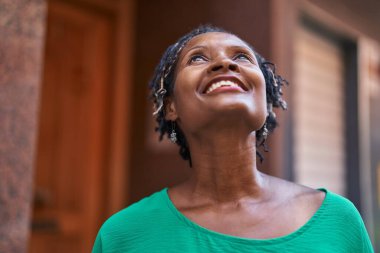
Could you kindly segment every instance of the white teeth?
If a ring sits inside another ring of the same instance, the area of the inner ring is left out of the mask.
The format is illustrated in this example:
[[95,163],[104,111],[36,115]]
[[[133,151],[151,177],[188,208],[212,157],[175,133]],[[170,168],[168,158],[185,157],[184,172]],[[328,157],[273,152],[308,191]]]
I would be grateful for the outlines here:
[[213,84],[207,89],[206,94],[209,93],[218,88],[224,86],[236,87],[240,87],[239,85],[231,81],[225,80],[221,81],[220,81]]

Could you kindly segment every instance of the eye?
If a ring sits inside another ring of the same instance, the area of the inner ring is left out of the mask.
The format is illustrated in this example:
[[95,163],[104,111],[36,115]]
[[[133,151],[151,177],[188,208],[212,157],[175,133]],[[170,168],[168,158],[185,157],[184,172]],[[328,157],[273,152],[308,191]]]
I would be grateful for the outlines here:
[[200,55],[199,54],[191,56],[188,62],[188,64],[195,63],[199,63],[207,61],[207,59],[204,55]]
[[233,60],[238,61],[244,61],[252,63],[254,62],[250,56],[244,53],[239,53],[233,57]]

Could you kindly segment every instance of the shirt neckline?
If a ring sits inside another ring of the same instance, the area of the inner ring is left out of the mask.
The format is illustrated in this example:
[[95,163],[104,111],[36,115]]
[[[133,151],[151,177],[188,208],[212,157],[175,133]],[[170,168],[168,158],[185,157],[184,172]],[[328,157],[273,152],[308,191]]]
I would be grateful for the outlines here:
[[302,226],[296,230],[286,235],[278,237],[265,239],[261,239],[247,238],[230,235],[214,231],[201,226],[198,224],[192,221],[184,215],[176,208],[174,204],[171,200],[168,194],[168,188],[163,188],[162,195],[168,207],[177,219],[183,224],[199,232],[201,232],[210,236],[219,238],[221,239],[239,243],[255,245],[264,245],[281,243],[289,241],[301,235],[310,228],[311,228],[316,221],[321,216],[328,205],[331,193],[327,189],[323,188],[318,188],[319,191],[325,192],[325,197],[321,205],[309,220]]

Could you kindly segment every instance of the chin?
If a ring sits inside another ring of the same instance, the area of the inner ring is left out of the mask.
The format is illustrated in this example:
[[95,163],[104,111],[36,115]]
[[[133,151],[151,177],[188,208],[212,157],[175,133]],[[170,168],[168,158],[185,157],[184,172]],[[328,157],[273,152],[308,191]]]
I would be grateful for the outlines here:
[[242,102],[238,103],[226,103],[215,108],[212,113],[216,116],[214,117],[220,119],[222,118],[226,123],[230,122],[234,124],[241,122],[245,126],[247,126],[251,131],[255,131],[259,129],[264,125],[266,118],[267,113],[266,108],[260,108],[252,105],[252,104],[248,105]]
[[241,113],[245,113],[253,115],[260,114],[266,115],[267,111],[266,110],[266,104],[263,103],[258,101],[255,101],[255,103],[252,103],[252,100],[238,99],[234,99],[230,98],[232,99],[224,99],[213,105],[214,109],[223,112],[227,113],[230,112]]

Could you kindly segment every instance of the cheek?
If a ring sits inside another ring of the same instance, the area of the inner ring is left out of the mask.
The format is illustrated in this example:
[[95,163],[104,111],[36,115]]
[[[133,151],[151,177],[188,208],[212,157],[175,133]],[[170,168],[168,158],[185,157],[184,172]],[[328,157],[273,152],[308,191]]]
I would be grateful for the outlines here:
[[264,106],[262,105],[265,105],[264,108],[266,108],[266,87],[265,79],[261,71],[262,70],[254,70],[249,73],[251,77],[254,93],[254,98],[255,98],[253,102],[258,104],[256,105],[260,107],[260,108]]
[[174,97],[182,104],[190,103],[195,96],[197,91],[197,87],[201,80],[200,81],[200,76],[199,71],[195,70],[191,70],[183,69],[183,70],[178,72],[176,76],[173,93],[174,93]]
[[263,77],[261,81],[262,82],[258,88],[258,90],[257,88],[259,94],[258,95],[259,99],[257,107],[258,106],[260,107],[259,110],[263,112],[265,119],[268,113],[267,110],[267,98],[266,89],[266,85],[264,77]]
[[251,119],[251,123],[254,130],[257,130],[261,128],[265,122],[268,113],[267,109],[266,85],[264,77],[261,71],[260,70],[256,70],[251,73],[251,79],[253,83],[254,89],[252,104],[252,115],[254,115]]
[[254,75],[256,89],[261,89],[259,90],[264,89],[264,91],[266,87],[265,80],[264,76],[261,70],[259,69],[255,70],[252,74],[253,77]]
[[173,92],[175,105],[178,116],[181,120],[184,117],[188,114],[195,110],[195,102],[193,98],[194,98],[195,94],[195,88],[193,84],[195,82],[191,76],[187,75],[187,76],[183,75],[183,73],[179,73],[177,76],[175,83]]

